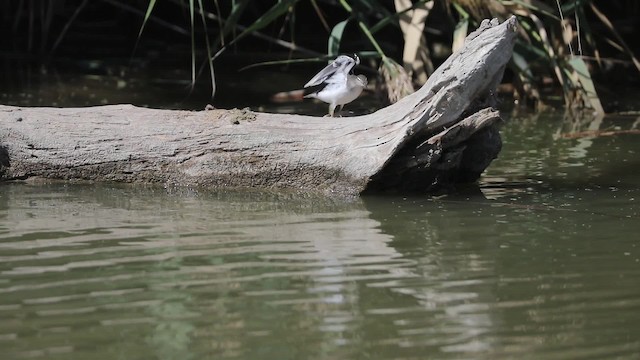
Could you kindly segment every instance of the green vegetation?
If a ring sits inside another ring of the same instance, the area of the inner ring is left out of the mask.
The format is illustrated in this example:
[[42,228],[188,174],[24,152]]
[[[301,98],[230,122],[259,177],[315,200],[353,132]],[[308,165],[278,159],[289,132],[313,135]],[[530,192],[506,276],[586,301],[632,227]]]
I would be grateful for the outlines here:
[[[601,102],[596,90],[599,86],[592,76],[609,64],[620,64],[637,76],[640,71],[640,63],[625,40],[626,33],[620,31],[615,24],[622,23],[627,30],[630,18],[640,13],[640,6],[636,1],[612,0],[605,2],[590,0],[399,0],[392,1],[368,0],[153,0],[146,1],[104,0],[100,2],[51,0],[38,2],[18,0],[1,3],[0,8],[6,21],[4,27],[16,35],[26,32],[24,51],[38,53],[44,59],[50,59],[77,18],[97,3],[108,4],[112,9],[137,15],[142,24],[136,33],[137,41],[143,41],[150,22],[178,32],[188,32],[191,49],[191,84],[208,70],[213,97],[216,90],[216,60],[230,49],[243,51],[245,44],[260,42],[285,49],[288,58],[254,64],[263,65],[315,61],[326,61],[341,53],[355,50],[373,68],[377,67],[382,86],[391,102],[396,101],[424,83],[437,64],[462,45],[466,34],[477,27],[483,18],[504,19],[515,14],[521,26],[507,80],[512,84],[510,90],[521,103],[540,105],[553,98],[563,99],[566,106],[573,109],[589,108],[597,112],[603,112]],[[60,7],[76,7],[64,17],[57,16]],[[318,41],[325,43],[326,51],[319,51]],[[617,22],[612,20],[611,15],[621,19]]]
[[[617,40],[616,46],[632,60],[639,72],[640,64],[610,21],[591,0],[556,1],[556,8],[540,0],[493,1],[489,0],[444,0],[439,4],[445,6],[456,25],[451,46],[454,51],[461,46],[470,27],[475,28],[482,19],[496,17],[504,19],[512,15],[518,16],[522,29],[522,35],[515,50],[514,57],[510,67],[514,74],[513,82],[519,98],[529,102],[540,102],[540,84],[546,78],[553,78],[556,84],[561,88],[566,105],[571,108],[590,108],[597,112],[604,112],[589,70],[583,58],[583,42],[594,54],[595,61],[601,62],[595,35],[591,30],[585,11],[591,10]],[[394,0],[394,8],[390,9],[377,0],[341,0],[334,2],[310,0],[317,15],[326,28],[330,26],[323,15],[323,7],[341,7],[346,13],[346,18],[333,26],[327,39],[327,57],[333,57],[338,54],[346,26],[350,22],[356,23],[358,28],[370,43],[380,61],[379,73],[383,76],[390,102],[396,101],[413,90],[411,77],[416,85],[421,85],[433,68],[433,64],[437,59],[432,59],[424,29],[429,23],[429,15],[435,5],[436,0]],[[280,0],[238,35],[230,31],[238,26],[241,15],[255,1],[247,0],[232,1],[233,7],[227,16],[218,15],[217,20],[222,26],[220,41],[212,46],[221,48],[218,53],[225,50],[224,39],[231,34],[230,46],[245,36],[268,26],[281,17],[286,16],[290,25],[294,26],[299,0]],[[388,56],[376,38],[377,34],[392,26],[400,27],[403,37],[402,66]],[[202,0],[198,2],[196,11],[192,0],[188,4],[191,12],[200,11],[206,28]],[[209,65],[213,78],[213,63],[210,57]],[[150,11],[155,1],[150,1]],[[293,37],[289,43],[296,44]],[[219,9],[218,0],[215,7]],[[575,43],[577,53],[573,50]]]

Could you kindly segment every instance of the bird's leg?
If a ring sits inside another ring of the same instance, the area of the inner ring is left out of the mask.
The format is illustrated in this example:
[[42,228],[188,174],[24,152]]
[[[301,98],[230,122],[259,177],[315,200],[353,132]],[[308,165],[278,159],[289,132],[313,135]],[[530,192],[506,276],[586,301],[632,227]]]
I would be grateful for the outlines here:
[[337,115],[339,117],[341,117],[341,112],[344,106],[344,104],[340,105]]
[[329,115],[330,117],[334,117],[335,107],[336,109],[336,104],[332,104],[334,103],[330,104],[329,109]]

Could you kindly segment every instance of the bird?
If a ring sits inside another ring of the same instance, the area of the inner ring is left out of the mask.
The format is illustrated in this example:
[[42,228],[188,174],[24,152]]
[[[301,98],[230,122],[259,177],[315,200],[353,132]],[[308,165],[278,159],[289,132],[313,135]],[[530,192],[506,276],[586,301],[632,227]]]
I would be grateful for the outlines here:
[[329,116],[334,118],[336,106],[340,105],[339,114],[345,104],[349,103],[356,99],[362,92],[368,83],[366,76],[362,75],[354,75],[352,72],[353,67],[359,64],[361,59],[354,53],[353,57],[346,55],[341,55],[319,72],[310,80],[304,86],[306,94],[304,98],[315,98],[329,104]]

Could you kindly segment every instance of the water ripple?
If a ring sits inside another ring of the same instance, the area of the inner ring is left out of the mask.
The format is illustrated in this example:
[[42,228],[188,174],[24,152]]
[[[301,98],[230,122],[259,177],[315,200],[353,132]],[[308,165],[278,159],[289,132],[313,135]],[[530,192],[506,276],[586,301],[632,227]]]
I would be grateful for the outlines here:
[[[535,356],[560,359],[586,356],[631,358],[640,352],[636,333],[640,319],[638,248],[633,236],[640,229],[636,222],[625,220],[609,225],[610,217],[572,211],[561,217],[554,210],[527,207],[516,209],[494,203],[408,198],[367,199],[366,204],[325,202],[244,194],[179,196],[121,188],[67,190],[54,187],[45,194],[31,187],[12,186],[2,223],[7,232],[0,234],[0,344],[9,358],[117,358],[126,353],[126,358],[360,358],[364,356],[381,359],[458,358],[490,359]],[[614,241],[606,236],[613,225],[623,237]],[[593,227],[576,226],[577,221],[588,221]]]

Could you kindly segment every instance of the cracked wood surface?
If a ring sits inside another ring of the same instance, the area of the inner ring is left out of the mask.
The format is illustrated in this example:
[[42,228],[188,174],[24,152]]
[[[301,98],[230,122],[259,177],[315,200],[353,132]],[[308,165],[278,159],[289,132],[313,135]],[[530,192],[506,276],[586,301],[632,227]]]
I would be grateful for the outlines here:
[[[32,108],[0,106],[0,180],[40,178],[151,183],[182,186],[287,188],[350,194],[362,193],[375,181],[387,180],[397,184],[411,182],[416,165],[422,173],[426,170],[439,172],[443,164],[405,160],[424,155],[427,147],[432,154],[454,148],[461,154],[478,133],[479,138],[500,119],[497,113],[488,109],[507,62],[510,58],[515,36],[516,20],[512,17],[501,24],[487,21],[469,37],[461,50],[451,56],[429,79],[421,89],[396,103],[369,115],[337,119],[292,115],[259,113],[243,110],[178,111],[141,108],[130,105],[115,105],[84,108]],[[464,169],[461,163],[450,162],[448,172]],[[495,149],[495,144],[488,144],[487,149]],[[377,188],[387,188],[379,182]]]

